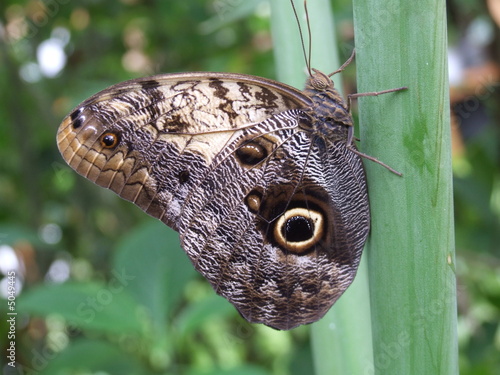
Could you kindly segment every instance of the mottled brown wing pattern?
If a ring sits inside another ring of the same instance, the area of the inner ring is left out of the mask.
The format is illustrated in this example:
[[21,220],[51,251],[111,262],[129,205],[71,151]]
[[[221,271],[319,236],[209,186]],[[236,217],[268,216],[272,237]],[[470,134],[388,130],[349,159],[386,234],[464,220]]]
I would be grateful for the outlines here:
[[[326,144],[321,138],[314,139],[297,126],[284,132],[275,132],[276,138],[288,140],[279,148],[285,155],[265,159],[261,168],[245,169],[237,158],[224,158],[225,162],[208,174],[205,181],[213,182],[210,190],[202,188],[192,190],[193,198],[185,202],[186,210],[194,213],[184,215],[191,220],[180,231],[184,249],[188,252],[195,266],[212,284],[217,292],[230,300],[249,321],[264,323],[273,327],[285,329],[317,320],[321,318],[352,281],[369,227],[369,215],[364,180],[352,179],[353,174],[363,175],[361,161],[340,142]],[[274,230],[286,212],[298,210],[297,215],[303,214],[301,209],[319,214],[325,222],[320,229],[325,233],[315,235],[316,241],[307,246],[295,248],[292,241],[288,244],[281,243]],[[288,111],[262,123],[263,127],[275,120],[281,124],[297,123],[300,111]],[[257,211],[252,212],[248,200],[253,197],[259,202]],[[232,177],[218,175],[225,170],[232,170]],[[237,142],[228,146],[223,154],[238,146]],[[268,132],[259,126],[251,131]]]
[[369,228],[369,210],[364,173],[360,157],[347,148],[347,130],[352,124],[345,105],[332,85],[318,91],[311,78],[303,93],[286,85],[254,76],[218,73],[186,73],[158,76],[126,82],[111,87],[85,101],[64,119],[58,133],[58,146],[65,160],[79,173],[98,184],[114,191],[179,232],[182,246],[199,272],[211,283],[217,293],[228,299],[247,320],[280,329],[288,329],[315,321],[322,317],[348,286],[354,277]]

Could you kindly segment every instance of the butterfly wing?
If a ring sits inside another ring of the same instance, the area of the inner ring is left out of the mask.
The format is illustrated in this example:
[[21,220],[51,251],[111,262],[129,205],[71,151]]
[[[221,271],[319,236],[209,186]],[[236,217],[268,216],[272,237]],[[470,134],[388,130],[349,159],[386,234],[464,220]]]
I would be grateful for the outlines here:
[[288,329],[320,319],[353,280],[369,226],[369,212],[363,168],[358,156],[346,149],[345,142],[333,142],[305,129],[300,123],[308,120],[301,108],[311,107],[311,100],[299,91],[281,83],[253,76],[219,73],[188,73],[158,76],[126,82],[111,87],[85,101],[64,120],[58,132],[58,146],[65,160],[79,173],[98,184],[114,191],[179,232],[182,245],[196,268],[208,279],[216,291],[233,303],[246,319],[280,329]]

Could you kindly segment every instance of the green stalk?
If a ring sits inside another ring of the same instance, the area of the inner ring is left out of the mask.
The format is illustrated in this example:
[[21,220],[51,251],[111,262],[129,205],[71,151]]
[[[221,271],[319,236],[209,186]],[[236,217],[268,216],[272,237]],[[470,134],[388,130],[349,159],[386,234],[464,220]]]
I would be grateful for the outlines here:
[[408,86],[406,91],[359,99],[361,150],[405,174],[401,178],[370,161],[365,162],[369,184],[372,229],[368,244],[374,354],[374,366],[368,374],[457,374],[456,299],[451,160],[448,77],[447,73],[445,0],[354,0],[354,7],[357,60],[358,92],[366,92]]
[[[355,281],[323,319],[312,325],[312,346],[316,374],[362,374],[365,369],[373,366],[367,269],[364,256]],[[279,80],[302,89],[307,77],[304,56],[301,46],[298,30],[289,0],[272,0],[272,27],[277,76]],[[308,2],[309,17],[312,31],[312,67],[327,73],[334,71],[341,65],[337,55],[337,45],[332,10],[328,0],[315,0]],[[307,49],[308,36],[302,1],[295,1],[301,23]],[[334,76],[336,87],[341,87],[339,74]]]

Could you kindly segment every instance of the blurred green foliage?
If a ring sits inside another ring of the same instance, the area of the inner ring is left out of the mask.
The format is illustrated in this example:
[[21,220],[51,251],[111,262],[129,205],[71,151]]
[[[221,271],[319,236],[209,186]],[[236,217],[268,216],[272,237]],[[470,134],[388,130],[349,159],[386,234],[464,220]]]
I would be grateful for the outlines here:
[[[2,0],[0,6],[0,244],[12,247],[23,264],[16,278],[23,288],[17,299],[16,369],[9,368],[6,356],[2,354],[0,364],[6,374],[226,374],[293,374],[312,373],[307,326],[285,333],[246,323],[228,302],[214,294],[209,285],[197,274],[178,245],[177,234],[110,192],[95,186],[66,167],[56,149],[55,134],[61,119],[82,100],[112,84],[135,77],[164,72],[193,71],[229,71],[274,78],[267,2],[254,0],[173,1],[127,0],[108,2],[93,0],[68,0],[26,1]],[[455,158],[456,169],[455,192],[461,374],[494,374],[500,367],[500,158],[498,89],[480,99],[488,115],[479,133],[466,139],[465,148]],[[52,38],[62,44],[67,60],[62,70],[52,78],[42,74],[38,55],[44,42]],[[474,16],[486,17],[486,10],[472,5],[474,1],[463,0],[451,5],[450,35],[460,35],[461,19]],[[351,6],[348,1],[335,2],[342,54],[349,55]],[[0,346],[4,354],[9,346],[8,327],[3,322],[0,328]],[[457,17],[456,7],[468,3],[467,17]],[[7,302],[0,300],[2,323],[7,315]],[[295,34],[290,41],[299,41]]]

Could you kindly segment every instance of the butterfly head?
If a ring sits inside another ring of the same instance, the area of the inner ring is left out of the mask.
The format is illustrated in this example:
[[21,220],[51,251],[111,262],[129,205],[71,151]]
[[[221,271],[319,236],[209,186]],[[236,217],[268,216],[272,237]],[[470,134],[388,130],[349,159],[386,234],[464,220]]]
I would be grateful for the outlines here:
[[337,103],[337,108],[339,105],[347,110],[347,107],[344,100],[340,94],[334,86],[334,83],[330,77],[330,76],[316,69],[312,69],[313,73],[306,81],[304,93],[312,99],[318,104]]
[[314,72],[308,79],[306,83],[306,90],[309,89],[317,91],[323,91],[330,90],[334,89],[334,84],[330,77],[318,70],[313,68],[312,71]]

